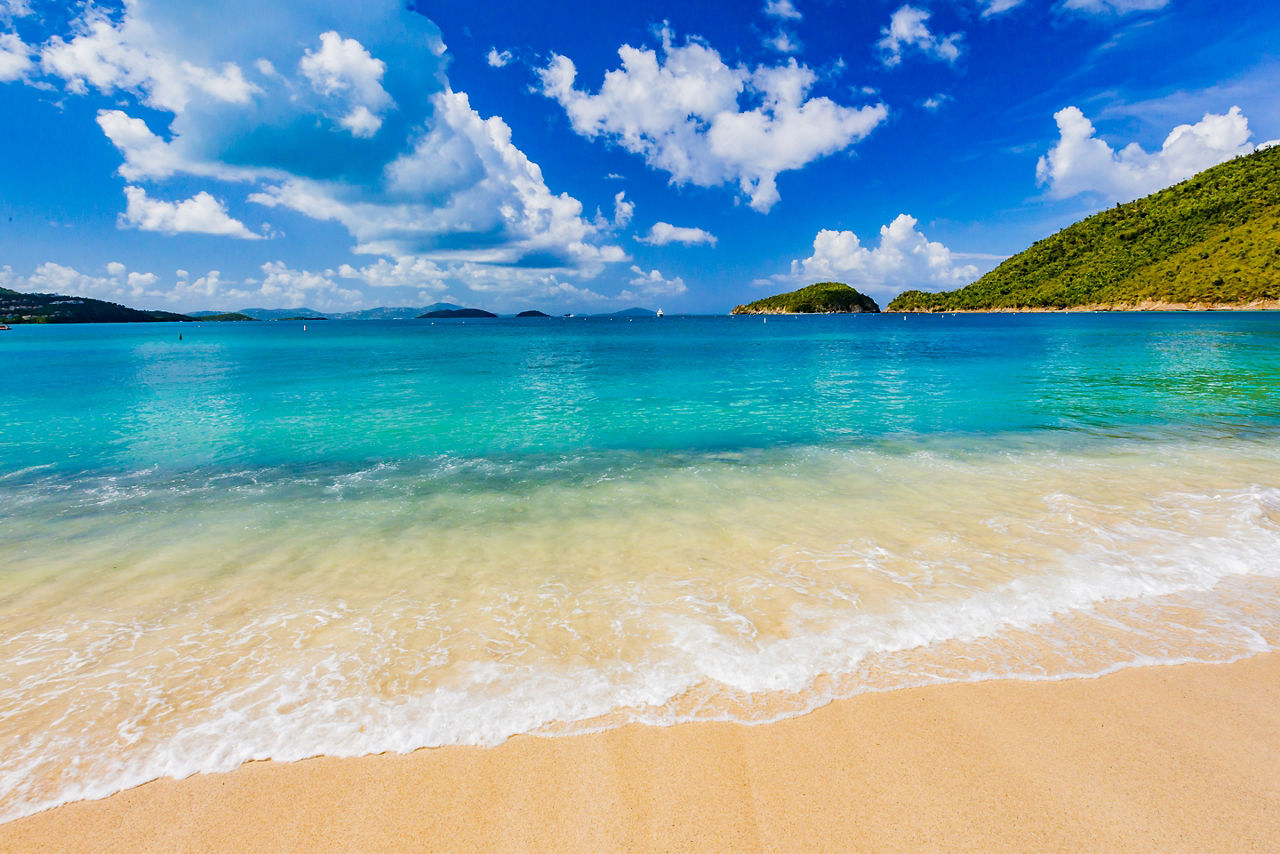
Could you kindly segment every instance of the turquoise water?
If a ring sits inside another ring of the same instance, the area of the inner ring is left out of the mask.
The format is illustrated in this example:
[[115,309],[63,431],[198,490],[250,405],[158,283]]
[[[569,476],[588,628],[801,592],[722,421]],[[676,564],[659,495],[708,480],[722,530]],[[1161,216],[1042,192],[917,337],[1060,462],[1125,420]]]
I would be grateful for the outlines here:
[[1276,646],[1280,585],[1280,315],[1260,313],[494,320],[16,327],[0,334],[0,818],[109,792],[159,776],[227,769],[249,759],[355,754],[453,743],[493,744],[515,733],[559,734],[637,721],[772,720],[863,691],[984,677],[1067,678],[1141,664],[1230,660]]
[[370,460],[575,454],[590,451],[699,451],[956,436],[1033,435],[1046,430],[1150,436],[1196,434],[1211,436],[1270,429],[1279,424],[1273,390],[1280,367],[1280,324],[1268,314],[866,316],[789,318],[671,318],[633,322],[590,319],[480,322],[311,322],[213,325],[181,327],[124,325],[17,328],[2,343],[0,464],[9,470],[49,464],[58,472],[127,471],[144,467],[183,472],[212,467],[351,464]]

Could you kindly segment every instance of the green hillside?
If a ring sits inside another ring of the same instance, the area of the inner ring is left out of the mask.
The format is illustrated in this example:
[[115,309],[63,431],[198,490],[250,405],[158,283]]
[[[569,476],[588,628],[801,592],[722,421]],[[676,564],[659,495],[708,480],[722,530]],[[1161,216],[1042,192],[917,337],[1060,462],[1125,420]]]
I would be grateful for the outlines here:
[[257,319],[239,312],[227,312],[223,313],[202,313],[198,315],[191,315],[193,319],[200,321],[223,322],[256,322]]
[[967,287],[944,293],[905,291],[888,304],[888,311],[947,311],[1021,309],[1061,309],[1084,306],[1122,309],[1168,305],[1211,306],[1274,302],[1280,299],[1280,145],[1223,163],[1151,196],[1098,213],[1034,244]]
[[880,312],[879,307],[871,298],[842,283],[826,282],[814,284],[788,293],[776,295],[735,307],[731,314],[791,314]]
[[30,323],[154,322],[171,321],[191,321],[189,316],[163,311],[143,311],[96,299],[50,294],[25,294],[0,287],[0,322],[9,324]]

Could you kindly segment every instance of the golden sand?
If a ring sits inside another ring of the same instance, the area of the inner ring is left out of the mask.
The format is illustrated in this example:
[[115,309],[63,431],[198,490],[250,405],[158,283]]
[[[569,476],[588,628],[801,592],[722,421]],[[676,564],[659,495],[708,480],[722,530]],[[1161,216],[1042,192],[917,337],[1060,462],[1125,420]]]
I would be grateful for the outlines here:
[[7,851],[301,851],[910,850],[1274,851],[1280,842],[1280,653],[1227,664],[1131,669],[1093,680],[957,684],[860,696],[797,718],[762,726],[704,723],[658,728],[631,726],[598,734],[555,738],[517,737],[494,749],[446,748],[354,759],[319,758],[296,763],[251,763],[232,773],[157,781],[100,801],[76,803],[0,826],[0,849]]

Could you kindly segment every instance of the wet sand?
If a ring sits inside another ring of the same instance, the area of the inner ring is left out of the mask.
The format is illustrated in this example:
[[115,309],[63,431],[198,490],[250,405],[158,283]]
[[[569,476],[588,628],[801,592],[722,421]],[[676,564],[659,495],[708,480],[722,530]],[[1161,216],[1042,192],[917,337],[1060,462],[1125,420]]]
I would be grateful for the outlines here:
[[947,685],[855,697],[801,717],[763,726],[703,723],[661,728],[634,726],[592,735],[554,738],[517,737],[496,748],[440,748],[399,755],[249,764],[232,773],[156,781],[100,801],[76,803],[0,826],[0,851],[268,851],[941,850],[1274,851],[1280,836],[1280,654],[1267,654],[1232,664],[1131,669],[1099,678],[1051,682],[1002,681]]

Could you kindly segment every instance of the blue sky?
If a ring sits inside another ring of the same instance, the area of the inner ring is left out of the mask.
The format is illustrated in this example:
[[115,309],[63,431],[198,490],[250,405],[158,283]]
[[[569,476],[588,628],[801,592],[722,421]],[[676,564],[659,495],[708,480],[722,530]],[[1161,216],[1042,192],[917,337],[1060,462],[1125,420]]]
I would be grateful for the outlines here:
[[949,3],[788,0],[706,4],[637,2],[332,2],[138,2],[78,4],[0,0],[0,247],[0,286],[99,297],[139,307],[181,310],[308,306],[323,311],[447,301],[497,310],[605,311],[641,304],[673,312],[722,312],[741,302],[823,279],[846,281],[884,303],[903,288],[947,289],[968,283],[1010,254],[1101,207],[1147,194],[1280,137],[1280,5],[1266,0],[958,0]]

